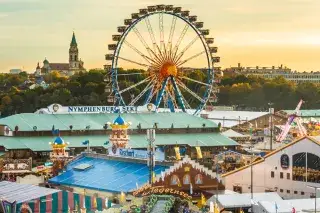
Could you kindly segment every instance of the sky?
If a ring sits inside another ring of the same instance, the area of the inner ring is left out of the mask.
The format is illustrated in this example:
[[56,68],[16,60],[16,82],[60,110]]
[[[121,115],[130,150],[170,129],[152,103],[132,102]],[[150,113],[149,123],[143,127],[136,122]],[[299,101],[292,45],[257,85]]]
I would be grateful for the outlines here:
[[[153,0],[124,0],[120,1],[92,0],[0,0],[0,72],[7,72],[12,68],[21,68],[30,72],[35,70],[38,60],[41,64],[45,57],[51,62],[68,62],[68,50],[73,30],[75,31],[79,47],[80,55],[87,69],[96,68],[102,68],[105,63],[104,56],[108,52],[107,45],[112,43],[111,36],[116,33],[117,26],[123,25],[123,20],[135,12],[150,5],[163,4],[171,4],[190,10],[190,14],[198,16],[198,20],[204,21],[205,28],[210,29],[210,35],[215,38],[215,45],[219,48],[217,55],[221,57],[221,62],[219,66],[225,67],[236,66],[239,61],[244,66],[276,66],[283,65],[299,71],[320,71],[320,15],[318,11],[320,7],[320,0],[214,0],[174,0]],[[185,40],[191,40],[191,36]]]

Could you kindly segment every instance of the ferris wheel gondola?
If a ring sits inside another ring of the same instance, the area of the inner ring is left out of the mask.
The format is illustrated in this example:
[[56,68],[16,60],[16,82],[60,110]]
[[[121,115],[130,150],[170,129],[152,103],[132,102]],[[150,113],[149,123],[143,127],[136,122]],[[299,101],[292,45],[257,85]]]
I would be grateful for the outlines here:
[[[115,43],[107,45],[109,50],[114,52],[105,56],[106,60],[110,62],[111,66],[110,71],[111,83],[114,104],[119,106],[132,105],[139,105],[152,103],[158,108],[163,107],[167,107],[172,111],[179,111],[188,112],[188,109],[193,109],[194,114],[199,113],[209,100],[212,95],[214,78],[214,64],[220,62],[220,58],[214,55],[217,53],[217,47],[211,46],[214,42],[214,38],[208,37],[210,33],[209,29],[204,29],[204,23],[199,21],[197,16],[191,15],[189,10],[184,10],[180,7],[175,7],[172,5],[156,5],[145,8],[139,9],[138,13],[132,13],[130,19],[124,19],[124,26],[120,26],[116,29],[119,34],[112,35],[112,39]],[[139,67],[140,72],[134,72],[126,73],[120,72],[120,62],[130,64],[135,67]],[[191,68],[187,65],[192,61],[197,59],[201,64],[200,68]],[[180,35],[177,33],[178,21],[181,27]],[[131,52],[131,54],[124,54],[124,48]],[[188,31],[192,34],[189,38],[185,38]],[[147,30],[141,31],[140,25],[144,26]],[[131,35],[135,35],[135,40],[129,40]],[[197,43],[199,48],[192,49]],[[135,79],[134,83],[130,82],[131,79]],[[168,25],[165,21],[170,20]],[[118,80],[125,77],[121,82]],[[170,26],[168,30],[164,27]],[[134,55],[140,59],[132,57]],[[205,60],[200,60],[201,56]]]

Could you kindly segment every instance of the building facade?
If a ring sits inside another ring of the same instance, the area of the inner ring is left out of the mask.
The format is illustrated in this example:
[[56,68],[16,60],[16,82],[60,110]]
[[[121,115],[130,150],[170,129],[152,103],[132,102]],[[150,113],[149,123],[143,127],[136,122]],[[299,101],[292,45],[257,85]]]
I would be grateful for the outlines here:
[[81,71],[85,71],[84,64],[84,63],[79,57],[79,52],[78,45],[76,40],[75,33],[73,33],[72,38],[69,49],[69,63],[50,63],[47,59],[46,57],[44,61],[43,60],[43,65],[41,68],[38,62],[35,73],[36,77],[37,76],[48,74],[52,72],[57,72],[61,74],[62,75],[69,76]]
[[302,72],[292,71],[291,69],[281,65],[279,67],[275,66],[269,67],[258,67],[260,66],[252,67],[244,67],[239,63],[238,62],[238,66],[229,68],[226,69],[227,73],[234,73],[248,75],[252,75],[262,77],[268,79],[273,79],[277,77],[283,77],[287,80],[297,83],[307,82],[316,83],[320,83],[320,72]]
[[306,186],[315,186],[320,187],[320,143],[314,138],[308,137],[304,137],[290,143],[268,154],[262,159],[257,161],[252,164],[243,167],[223,175],[223,182],[225,183],[226,189],[233,190],[242,193],[250,193],[252,188],[254,193],[261,192],[269,192],[273,191],[279,193],[279,195],[286,199],[293,198],[309,198],[315,196],[313,189]]

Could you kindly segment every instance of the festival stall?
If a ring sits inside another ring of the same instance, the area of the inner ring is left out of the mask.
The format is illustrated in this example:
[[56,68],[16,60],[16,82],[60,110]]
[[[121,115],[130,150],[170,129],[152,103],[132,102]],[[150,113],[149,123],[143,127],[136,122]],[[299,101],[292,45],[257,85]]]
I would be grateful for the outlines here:
[[[44,213],[66,212],[76,210],[79,212],[84,209],[92,211],[97,210],[102,210],[111,207],[111,201],[109,201],[104,198],[84,195],[71,192],[45,188],[27,184],[21,184],[4,181],[0,182],[0,198],[1,202],[0,212],[8,213],[17,212]],[[1,195],[6,195],[3,198]]]

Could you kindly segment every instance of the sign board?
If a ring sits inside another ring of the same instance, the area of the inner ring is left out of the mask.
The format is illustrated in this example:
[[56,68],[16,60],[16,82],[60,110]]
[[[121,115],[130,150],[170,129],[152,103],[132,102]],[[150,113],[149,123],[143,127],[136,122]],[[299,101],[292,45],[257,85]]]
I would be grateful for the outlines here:
[[[109,156],[127,157],[141,159],[148,159],[148,151],[144,150],[127,149],[123,148],[113,149],[111,146],[108,150]],[[155,160],[158,161],[164,161],[165,158],[164,153],[165,152],[162,152],[158,149],[156,149],[155,154]]]
[[145,186],[140,188],[140,189],[133,191],[133,196],[143,196],[141,197],[147,196],[153,194],[161,194],[172,195],[180,197],[184,199],[191,200],[192,200],[192,197],[188,194],[182,191],[181,191],[174,189],[161,186],[157,186],[153,187],[149,184]]
[[286,154],[282,154],[280,158],[280,162],[281,168],[286,169],[288,169],[290,164],[289,156]]
[[35,112],[37,114],[71,114],[92,113],[116,113],[120,112],[125,113],[149,112],[155,111],[156,107],[153,104],[149,103],[149,104],[142,106],[63,106],[59,104],[53,104],[47,107],[48,108],[43,108]]

